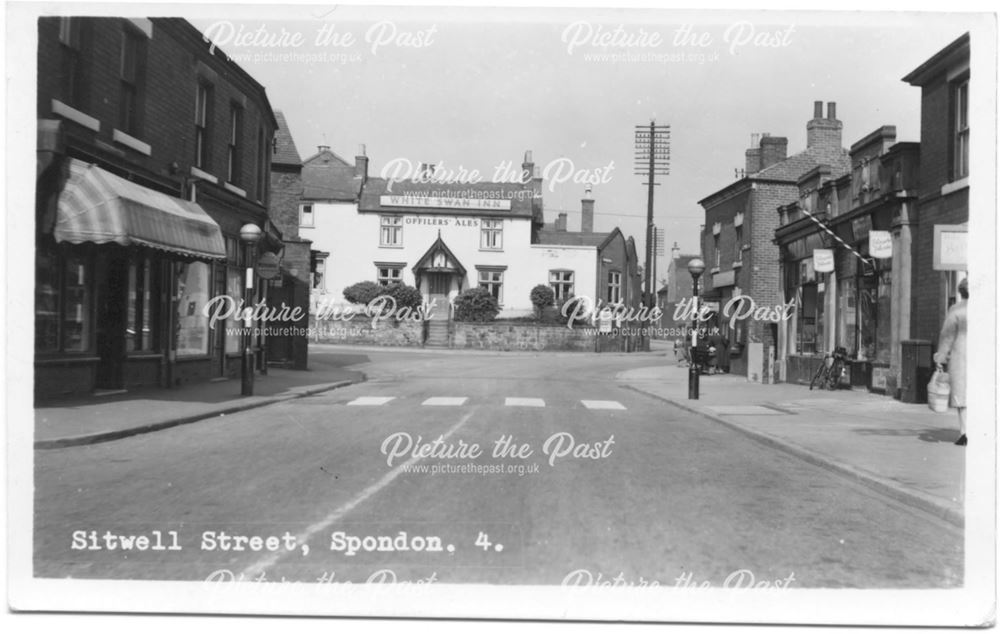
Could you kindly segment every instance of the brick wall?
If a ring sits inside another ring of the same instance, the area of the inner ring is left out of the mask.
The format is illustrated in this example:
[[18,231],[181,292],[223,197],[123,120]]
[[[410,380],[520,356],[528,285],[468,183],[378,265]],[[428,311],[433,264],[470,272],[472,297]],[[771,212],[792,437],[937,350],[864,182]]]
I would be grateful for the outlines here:
[[[181,195],[182,176],[194,162],[194,104],[199,73],[213,83],[214,91],[209,134],[210,159],[203,169],[224,182],[228,173],[227,146],[230,130],[230,103],[243,104],[243,124],[238,146],[240,153],[234,184],[245,190],[250,204],[257,200],[258,132],[263,128],[264,148],[269,154],[274,125],[264,92],[222,58],[221,53],[211,56],[199,33],[184,21],[176,19],[152,19],[152,38],[146,40],[145,66],[140,75],[139,129],[132,136],[152,146],[149,157],[113,140],[113,130],[120,127],[120,102],[122,91],[120,69],[123,33],[134,28],[129,20],[118,18],[81,18],[80,68],[82,92],[71,106],[100,121],[101,131],[94,133],[70,121],[64,123],[77,136],[95,147],[87,148],[132,171],[143,173],[169,193]],[[38,118],[59,118],[52,113],[51,99],[69,100],[68,81],[63,71],[65,49],[59,42],[59,18],[41,18],[38,24]],[[268,158],[263,182],[266,195],[269,176]]]
[[[744,229],[750,237],[752,247],[744,260],[744,277],[749,282],[743,291],[750,295],[758,305],[774,306],[783,302],[783,297],[779,263],[780,254],[778,246],[772,241],[779,222],[778,207],[794,201],[798,196],[798,188],[795,184],[757,183],[751,203],[750,226]],[[769,349],[775,349],[776,342],[774,325],[766,322],[748,321],[748,341],[763,342],[765,359]]]

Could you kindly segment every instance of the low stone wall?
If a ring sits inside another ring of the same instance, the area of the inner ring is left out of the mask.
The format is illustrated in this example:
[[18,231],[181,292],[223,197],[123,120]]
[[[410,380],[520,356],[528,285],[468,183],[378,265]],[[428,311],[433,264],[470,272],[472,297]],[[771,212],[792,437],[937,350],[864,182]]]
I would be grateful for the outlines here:
[[417,321],[399,321],[388,319],[379,321],[373,325],[370,318],[358,316],[351,320],[316,320],[315,315],[310,315],[310,326],[309,341],[313,343],[378,346],[413,347],[422,347],[424,337],[424,323]]
[[584,351],[593,352],[595,348],[595,335],[582,328],[569,329],[564,325],[545,325],[514,323],[498,321],[486,323],[453,322],[451,335],[452,347],[457,348],[505,351]]

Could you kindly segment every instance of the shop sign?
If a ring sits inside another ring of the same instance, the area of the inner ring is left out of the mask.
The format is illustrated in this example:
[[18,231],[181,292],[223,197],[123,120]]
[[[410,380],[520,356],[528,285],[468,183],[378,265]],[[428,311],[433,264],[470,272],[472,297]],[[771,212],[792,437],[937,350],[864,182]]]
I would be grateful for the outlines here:
[[832,249],[814,249],[813,254],[813,267],[815,272],[825,273],[834,271],[834,253]]
[[471,198],[428,196],[400,195],[380,195],[380,205],[384,207],[400,207],[440,209],[500,210],[511,210],[511,200],[507,199],[487,198]]
[[256,272],[259,277],[267,280],[272,279],[278,276],[280,272],[279,259],[273,252],[266,252],[259,257],[256,267]]
[[968,252],[967,227],[963,225],[934,225],[933,270],[956,270],[963,271],[968,269]]
[[892,239],[890,231],[871,230],[869,233],[869,256],[876,258],[892,258]]

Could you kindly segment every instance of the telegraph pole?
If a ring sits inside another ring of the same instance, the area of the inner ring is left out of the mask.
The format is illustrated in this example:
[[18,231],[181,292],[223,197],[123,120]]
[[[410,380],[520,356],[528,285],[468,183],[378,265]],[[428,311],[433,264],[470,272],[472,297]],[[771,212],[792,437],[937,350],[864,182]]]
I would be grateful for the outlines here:
[[655,120],[651,120],[648,126],[635,126],[635,175],[646,177],[647,193],[647,213],[645,273],[644,305],[653,306],[652,271],[653,266],[654,238],[653,209],[654,201],[654,187],[660,185],[656,180],[656,176],[669,175],[670,145],[670,125],[656,125]]

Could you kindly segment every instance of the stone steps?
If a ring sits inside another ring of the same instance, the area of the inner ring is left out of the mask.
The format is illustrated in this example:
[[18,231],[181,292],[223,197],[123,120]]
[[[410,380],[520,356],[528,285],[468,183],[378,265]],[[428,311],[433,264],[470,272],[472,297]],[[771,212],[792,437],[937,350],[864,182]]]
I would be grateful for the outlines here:
[[449,347],[448,321],[430,321],[428,325],[428,333],[426,341],[424,343],[425,347],[432,347],[445,348]]

